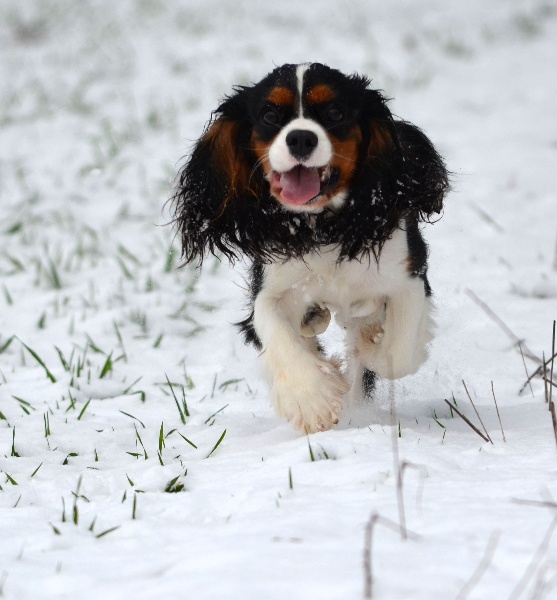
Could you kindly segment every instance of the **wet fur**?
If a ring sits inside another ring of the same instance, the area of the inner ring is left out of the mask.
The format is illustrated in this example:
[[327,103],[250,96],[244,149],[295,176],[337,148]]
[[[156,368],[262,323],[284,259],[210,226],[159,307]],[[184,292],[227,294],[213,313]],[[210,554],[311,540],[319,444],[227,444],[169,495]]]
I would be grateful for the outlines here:
[[[418,225],[440,213],[449,184],[444,162],[424,133],[411,123],[394,119],[381,92],[370,89],[370,80],[359,75],[346,75],[322,65],[309,66],[303,80],[318,101],[333,88],[351,117],[350,126],[358,132],[358,142],[342,207],[334,210],[326,206],[321,212],[288,211],[273,196],[262,165],[261,151],[252,143],[260,127],[259,116],[268,96],[289,98],[284,87],[293,88],[294,64],[278,68],[257,84],[238,88],[220,104],[181,171],[174,199],[175,223],[181,237],[184,261],[201,263],[205,254],[223,254],[232,261],[244,256],[251,260],[248,316],[239,325],[246,341],[263,351],[262,359],[270,377],[277,412],[305,432],[328,428],[338,421],[343,397],[350,387],[352,395],[371,394],[376,373],[393,378],[414,372],[428,354],[424,349],[431,337],[429,311],[431,290],[427,277],[428,250]],[[349,369],[343,374],[322,356],[317,340],[300,338],[298,325],[323,310],[327,301],[339,310],[337,317],[347,330]],[[291,295],[289,286],[297,278],[309,278],[315,298],[312,304],[299,310],[300,296]],[[336,271],[344,286],[354,290],[354,299],[318,285],[316,280]],[[377,288],[369,288],[369,307],[362,311],[358,295],[361,281],[373,281]],[[408,331],[400,333],[396,314],[408,325]],[[310,104],[306,118],[320,120]],[[393,282],[380,271],[390,265]],[[329,134],[338,143],[332,127]],[[409,348],[404,348],[405,334]]]

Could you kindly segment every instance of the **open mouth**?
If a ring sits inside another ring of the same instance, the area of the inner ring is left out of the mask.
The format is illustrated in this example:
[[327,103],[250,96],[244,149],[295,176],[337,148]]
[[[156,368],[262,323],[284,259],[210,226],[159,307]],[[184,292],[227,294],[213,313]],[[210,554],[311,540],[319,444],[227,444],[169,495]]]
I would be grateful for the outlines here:
[[290,170],[282,173],[272,172],[271,185],[273,193],[283,202],[288,205],[300,206],[313,204],[325,193],[335,187],[338,182],[340,174],[339,169],[335,167],[325,166],[318,168],[309,168],[300,164]]

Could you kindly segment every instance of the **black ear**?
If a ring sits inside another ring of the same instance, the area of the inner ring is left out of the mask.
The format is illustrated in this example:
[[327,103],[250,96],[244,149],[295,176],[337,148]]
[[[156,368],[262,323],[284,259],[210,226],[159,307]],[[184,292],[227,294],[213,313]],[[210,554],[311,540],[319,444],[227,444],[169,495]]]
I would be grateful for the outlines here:
[[449,174],[443,160],[425,134],[417,127],[408,122],[396,121],[395,126],[396,135],[402,158],[402,192],[407,197],[410,208],[417,212],[420,219],[427,220],[435,213],[439,214],[442,210],[444,197],[449,190]]
[[396,159],[397,143],[395,125],[392,115],[387,105],[387,99],[377,90],[366,89],[364,95],[364,105],[361,120],[361,128],[363,136],[364,168],[375,170],[375,164],[378,160],[383,166],[392,164]]
[[[401,217],[410,212],[414,213],[422,220],[427,220],[435,213],[441,213],[444,197],[449,189],[449,175],[443,160],[427,137],[420,129],[408,122],[394,120],[386,104],[386,100],[378,91],[366,89],[361,129],[364,135],[364,155],[362,161],[365,188],[373,180],[381,181],[383,196],[390,197],[389,203],[393,210],[393,217]],[[357,185],[362,188],[362,182],[358,180]]]
[[259,197],[259,177],[250,177],[255,161],[250,149],[249,130],[249,118],[247,100],[248,88],[238,88],[235,94],[227,98],[215,112],[203,135],[195,145],[191,155],[179,174],[179,180],[173,200],[174,222],[181,237],[183,257],[186,263],[197,261],[201,263],[205,254],[221,252],[231,259],[236,258],[236,229],[233,216],[234,210],[233,206],[241,197],[252,196]]

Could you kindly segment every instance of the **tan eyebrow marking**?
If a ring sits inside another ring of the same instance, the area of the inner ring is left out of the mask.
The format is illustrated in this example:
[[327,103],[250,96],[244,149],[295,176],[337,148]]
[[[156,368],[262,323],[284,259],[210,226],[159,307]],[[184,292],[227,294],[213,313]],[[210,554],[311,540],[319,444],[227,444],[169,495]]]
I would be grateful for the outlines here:
[[306,96],[306,102],[309,104],[318,104],[332,101],[337,96],[334,92],[329,86],[322,84],[318,84],[309,91]]
[[280,106],[294,106],[295,102],[295,97],[293,91],[286,87],[282,86],[278,86],[272,89],[268,97],[268,100],[273,103]]

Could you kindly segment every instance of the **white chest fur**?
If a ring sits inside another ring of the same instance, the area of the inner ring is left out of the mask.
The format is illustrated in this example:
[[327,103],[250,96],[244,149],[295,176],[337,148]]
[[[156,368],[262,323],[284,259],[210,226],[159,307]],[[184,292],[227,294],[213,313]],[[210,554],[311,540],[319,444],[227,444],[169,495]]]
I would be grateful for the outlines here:
[[397,230],[391,239],[385,243],[378,262],[372,254],[356,260],[338,262],[338,252],[333,248],[323,250],[319,253],[308,254],[302,259],[269,265],[265,267],[263,293],[278,300],[286,296],[299,312],[313,304],[327,307],[332,312],[337,312],[337,320],[343,323],[351,318],[365,317],[374,313],[386,297],[399,293],[408,284],[408,249],[405,231]]

